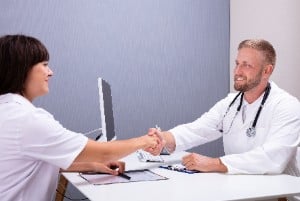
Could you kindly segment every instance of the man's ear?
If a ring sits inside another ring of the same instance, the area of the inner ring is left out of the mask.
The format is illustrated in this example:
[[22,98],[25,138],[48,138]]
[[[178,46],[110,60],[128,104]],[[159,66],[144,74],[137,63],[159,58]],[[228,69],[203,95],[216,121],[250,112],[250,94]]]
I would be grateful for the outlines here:
[[274,66],[272,64],[269,64],[265,65],[263,73],[269,77],[272,73],[274,69]]

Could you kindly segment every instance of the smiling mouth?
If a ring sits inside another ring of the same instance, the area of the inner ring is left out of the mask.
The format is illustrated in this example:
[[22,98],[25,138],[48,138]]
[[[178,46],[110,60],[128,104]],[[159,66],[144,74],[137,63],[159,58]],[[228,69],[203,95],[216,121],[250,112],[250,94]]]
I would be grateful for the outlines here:
[[245,81],[245,78],[241,77],[235,77],[234,80],[235,82],[244,81]]

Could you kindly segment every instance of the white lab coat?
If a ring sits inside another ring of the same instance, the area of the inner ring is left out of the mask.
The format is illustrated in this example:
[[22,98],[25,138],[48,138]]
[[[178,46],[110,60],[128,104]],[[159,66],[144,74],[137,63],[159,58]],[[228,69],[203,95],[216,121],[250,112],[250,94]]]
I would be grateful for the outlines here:
[[[234,116],[240,103],[240,98],[237,99],[224,118],[224,115],[230,103],[236,95],[236,93],[229,94],[227,97],[217,103],[206,113],[192,123],[180,125],[170,130],[174,136],[176,144],[176,150],[185,150],[214,140],[223,136],[225,156],[221,157],[222,162],[228,167],[228,174],[274,174],[285,173],[300,176],[296,158],[297,148],[300,141],[300,104],[297,99],[278,87],[274,82],[271,82],[271,90],[258,119],[256,126],[256,134],[253,138],[246,135],[246,129],[251,126],[262,100],[263,95],[254,102],[249,105],[244,99],[242,109],[234,119]],[[218,130],[223,128],[223,133]]]

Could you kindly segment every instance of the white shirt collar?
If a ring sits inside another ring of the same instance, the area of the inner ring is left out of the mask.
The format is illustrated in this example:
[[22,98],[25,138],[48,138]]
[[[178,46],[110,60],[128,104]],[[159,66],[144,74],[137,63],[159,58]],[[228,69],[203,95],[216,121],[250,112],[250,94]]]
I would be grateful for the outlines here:
[[13,102],[17,103],[21,105],[29,106],[30,107],[34,107],[34,106],[29,100],[22,96],[18,94],[12,93],[6,93],[8,94],[0,95],[0,104],[8,103]]

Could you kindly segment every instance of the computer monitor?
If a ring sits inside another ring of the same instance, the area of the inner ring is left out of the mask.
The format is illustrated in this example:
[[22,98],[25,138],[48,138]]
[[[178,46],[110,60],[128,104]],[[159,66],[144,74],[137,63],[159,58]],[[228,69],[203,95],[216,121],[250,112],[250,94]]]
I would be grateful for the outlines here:
[[99,141],[108,141],[115,140],[116,138],[114,123],[113,110],[111,88],[107,81],[101,78],[98,78],[99,99],[100,106],[101,122],[101,124],[103,137],[102,135],[100,139],[99,137]]

